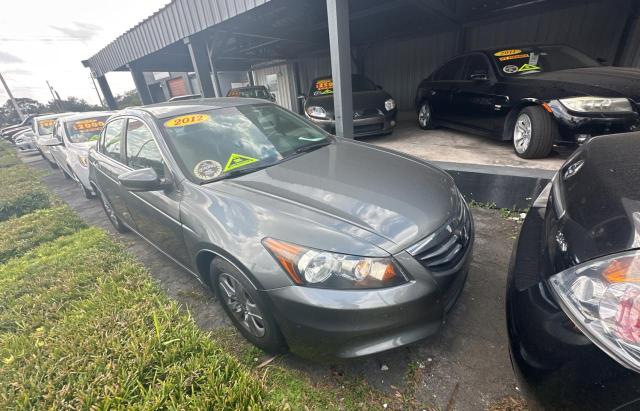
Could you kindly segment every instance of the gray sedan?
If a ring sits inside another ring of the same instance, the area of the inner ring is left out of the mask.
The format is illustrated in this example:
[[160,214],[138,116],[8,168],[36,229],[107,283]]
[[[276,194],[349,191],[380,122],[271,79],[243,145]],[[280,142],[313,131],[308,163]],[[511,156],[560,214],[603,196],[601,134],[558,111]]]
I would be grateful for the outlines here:
[[247,339],[265,351],[276,352],[288,348],[301,356],[350,358],[368,355],[409,344],[437,332],[464,285],[472,252],[473,224],[469,210],[450,176],[436,167],[406,155],[330,135],[303,118],[263,100],[228,98],[177,102],[127,109],[108,119],[97,147],[90,152],[90,181],[113,225],[120,231],[133,230],[214,290],[229,317]]

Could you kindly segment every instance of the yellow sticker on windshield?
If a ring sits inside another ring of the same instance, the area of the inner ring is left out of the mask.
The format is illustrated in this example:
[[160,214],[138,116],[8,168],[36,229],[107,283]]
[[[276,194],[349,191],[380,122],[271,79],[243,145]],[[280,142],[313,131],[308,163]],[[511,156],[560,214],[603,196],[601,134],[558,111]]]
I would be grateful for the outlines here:
[[517,54],[522,53],[522,50],[516,49],[510,49],[508,50],[504,50],[494,53],[494,56],[500,57],[504,56],[508,56]]
[[206,114],[188,114],[190,115],[185,115],[173,118],[165,122],[164,125],[171,128],[174,127],[182,127],[186,126],[200,123],[208,121],[210,118],[210,116]]
[[223,171],[225,172],[230,171],[234,169],[239,168],[258,161],[258,159],[238,154],[233,153],[229,158]]
[[50,127],[54,125],[55,119],[43,119],[45,120],[40,120],[38,121],[38,125],[41,127]]
[[104,126],[105,122],[101,120],[97,119],[86,119],[84,120],[80,120],[73,123],[72,127],[76,130],[83,132],[84,131],[88,132],[95,131],[101,131]]
[[523,64],[518,70],[518,72],[533,71],[537,70],[541,70],[542,69],[538,66],[529,64]]

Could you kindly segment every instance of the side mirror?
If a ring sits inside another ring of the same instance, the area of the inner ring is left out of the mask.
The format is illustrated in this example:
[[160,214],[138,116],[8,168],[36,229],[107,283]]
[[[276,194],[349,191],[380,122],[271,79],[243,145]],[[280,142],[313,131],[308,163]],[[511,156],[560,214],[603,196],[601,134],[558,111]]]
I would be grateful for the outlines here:
[[276,101],[276,97],[274,93],[270,93],[270,100],[274,102]]
[[64,144],[59,140],[57,138],[51,137],[49,138],[43,139],[38,142],[39,145],[44,146],[56,146]]
[[166,188],[169,184],[166,180],[159,178],[158,174],[151,168],[145,168],[124,173],[118,176],[118,180],[127,190],[140,192],[149,191],[157,191]]
[[487,72],[483,71],[475,71],[471,73],[470,78],[471,80],[478,81],[486,81],[488,80],[488,76]]
[[306,96],[301,94],[302,95],[298,95],[297,98],[299,100],[305,100],[306,98]]

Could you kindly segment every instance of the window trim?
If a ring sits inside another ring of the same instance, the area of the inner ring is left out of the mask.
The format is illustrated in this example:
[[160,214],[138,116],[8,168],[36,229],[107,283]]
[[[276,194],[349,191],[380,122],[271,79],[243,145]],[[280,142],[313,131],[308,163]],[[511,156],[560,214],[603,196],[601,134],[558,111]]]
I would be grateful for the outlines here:
[[469,67],[470,62],[470,58],[474,56],[481,56],[484,60],[487,65],[487,75],[489,79],[495,80],[495,74],[492,67],[491,60],[487,57],[485,53],[479,52],[473,52],[466,55],[466,59],[464,67],[462,73],[463,77],[460,81],[473,81],[473,80],[465,78],[465,75]]
[[[463,75],[466,68],[468,58],[470,54],[462,54],[464,55],[459,55],[452,58],[448,60],[444,63],[433,73],[433,77],[432,81],[437,82],[458,82],[464,80]],[[448,64],[453,62],[458,59],[464,59],[462,66],[461,74],[459,79],[437,79],[439,72]]]
[[[104,127],[99,141],[98,148],[97,152],[115,162],[122,165],[127,165],[122,162],[122,150],[121,148],[120,155],[120,159],[118,160],[113,158],[105,153],[105,142],[107,127],[112,123],[118,121],[124,121],[123,131],[124,129],[125,131],[128,124],[128,118],[123,116],[111,119],[107,122],[106,122]],[[124,133],[120,133],[120,143],[122,149],[124,140]]]
[[[128,147],[128,130],[129,120],[137,120],[141,122],[150,132],[154,143],[160,154],[163,163],[166,170],[171,174],[166,157],[162,151],[155,135],[151,126],[141,118],[134,116],[129,115],[125,117],[127,121],[126,122],[125,132],[123,133],[124,147],[124,161],[123,165],[131,170],[136,170],[130,166],[128,162],[129,158],[127,151]],[[165,176],[162,178],[166,178],[166,174]]]

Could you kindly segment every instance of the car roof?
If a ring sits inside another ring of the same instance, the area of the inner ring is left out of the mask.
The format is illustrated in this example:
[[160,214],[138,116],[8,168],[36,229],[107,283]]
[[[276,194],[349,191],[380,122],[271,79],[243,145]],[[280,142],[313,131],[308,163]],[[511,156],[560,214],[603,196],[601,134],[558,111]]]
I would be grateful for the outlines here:
[[93,111],[91,112],[83,112],[79,113],[71,114],[67,116],[64,116],[64,121],[73,121],[96,117],[99,116],[111,116],[117,113],[114,111]]
[[197,112],[218,109],[256,104],[274,104],[260,99],[246,98],[224,97],[222,98],[206,98],[178,101],[168,102],[136,107],[131,107],[123,110],[117,114],[134,114],[141,111],[145,112],[159,119]]
[[50,118],[56,119],[60,117],[64,117],[75,114],[77,113],[73,112],[67,112],[65,113],[61,113],[51,114],[34,117],[34,119],[38,120],[47,119],[52,119]]
[[497,51],[503,50],[524,49],[528,48],[545,47],[564,47],[575,48],[564,44],[555,44],[541,43],[535,44],[513,44],[487,48],[483,49],[478,49],[469,51],[456,56],[457,57],[475,53],[483,53],[492,54]]
[[240,90],[251,89],[262,88],[266,88],[266,86],[262,85],[256,85],[252,86],[249,86],[235,87],[230,90]]

